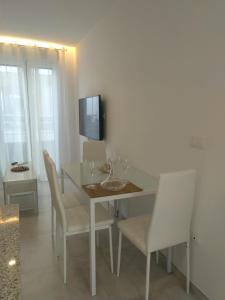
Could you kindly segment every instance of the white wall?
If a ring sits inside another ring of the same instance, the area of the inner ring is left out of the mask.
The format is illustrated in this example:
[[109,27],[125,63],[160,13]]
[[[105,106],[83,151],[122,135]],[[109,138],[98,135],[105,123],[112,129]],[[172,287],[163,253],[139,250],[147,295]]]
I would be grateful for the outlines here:
[[[77,63],[78,65],[77,58],[77,49],[72,47],[67,49],[67,53],[65,57],[66,61],[65,62],[66,70],[65,74],[67,82],[67,87],[64,92],[67,94],[67,104],[69,112],[68,114],[69,122],[69,144],[67,148],[70,150],[70,154],[66,151],[62,151],[61,156],[61,163],[67,163],[70,161],[79,161],[80,157],[80,152],[78,146],[80,142],[79,137],[79,121],[78,123],[79,118],[77,108],[76,101],[78,97],[78,76]],[[64,150],[64,148],[61,149]]]
[[[107,143],[121,153],[127,154],[130,160],[136,165],[150,173],[157,175],[161,172],[195,167],[199,173],[198,186],[192,231],[197,235],[197,241],[192,244],[191,279],[211,300],[224,300],[225,296],[225,142],[225,20],[225,2],[204,0],[151,0],[124,0],[115,2],[115,7],[108,16],[91,31],[81,42],[79,48],[79,97],[94,94],[103,94],[107,112],[107,128],[106,137]],[[197,150],[189,147],[190,136],[199,136],[207,140],[206,150]],[[174,260],[179,269],[184,270],[185,263],[184,246],[176,248]]]

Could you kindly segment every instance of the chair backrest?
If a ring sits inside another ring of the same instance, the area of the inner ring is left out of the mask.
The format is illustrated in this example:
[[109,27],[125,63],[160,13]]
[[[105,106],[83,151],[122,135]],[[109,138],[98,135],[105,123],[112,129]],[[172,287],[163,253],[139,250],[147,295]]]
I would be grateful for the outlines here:
[[[43,155],[45,168],[47,176],[47,177],[49,184],[51,194],[52,196],[52,192],[51,188],[52,186],[50,182],[51,180],[51,178],[49,174],[49,168],[47,162],[47,161],[50,156],[47,150],[43,150]],[[53,205],[55,204],[53,203],[52,203]]]
[[42,154],[43,152],[43,155],[44,163],[47,176],[47,177],[49,181],[49,177],[46,161],[47,161],[47,157],[49,157],[49,154],[47,150],[43,150]]
[[105,145],[104,141],[85,141],[83,144],[83,161],[87,160],[88,161],[94,160],[97,161],[106,161],[106,152]]
[[56,216],[58,219],[58,220],[62,225],[64,231],[66,231],[67,227],[65,212],[64,207],[61,200],[62,194],[61,194],[59,185],[57,175],[56,167],[54,162],[49,155],[47,158],[46,156],[46,165],[48,170],[49,178],[49,182],[51,191],[52,201],[54,207],[56,211]]
[[148,251],[158,250],[170,247],[189,240],[190,238],[190,226],[193,207],[195,191],[196,175],[196,170],[189,170],[187,171],[183,171],[171,173],[163,174],[160,175],[159,185],[152,216],[148,231],[147,242]]

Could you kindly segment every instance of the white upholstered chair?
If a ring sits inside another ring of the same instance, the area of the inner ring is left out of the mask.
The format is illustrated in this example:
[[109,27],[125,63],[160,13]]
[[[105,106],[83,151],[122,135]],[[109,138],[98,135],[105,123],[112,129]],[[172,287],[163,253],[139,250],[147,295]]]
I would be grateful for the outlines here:
[[[61,200],[64,208],[68,208],[79,205],[81,204],[79,200],[79,194],[74,192],[72,193],[65,193],[61,195]],[[48,168],[47,163],[46,163],[48,158],[50,157],[48,152],[45,150],[44,149],[43,154],[44,162],[48,180],[49,182],[50,190],[51,192],[51,185],[50,183],[51,179]],[[54,208],[55,210],[54,204],[55,204],[53,200],[52,202],[52,191],[51,194],[51,224],[52,236],[54,236]]]
[[118,222],[119,232],[119,244],[118,255],[117,276],[119,276],[120,270],[121,247],[122,243],[122,235],[126,236],[147,258],[146,265],[146,284],[145,299],[148,300],[149,290],[150,263],[151,253],[156,251],[174,246],[182,243],[186,243],[187,268],[186,269],[186,290],[189,294],[190,278],[190,264],[189,260],[190,232],[190,227],[195,189],[196,173],[194,170],[184,171],[160,175],[159,187],[152,215],[139,216]]
[[[52,196],[53,201],[56,212],[56,226],[57,230],[56,239],[56,245],[59,241],[59,229],[61,226],[63,238],[63,247],[64,283],[66,283],[67,279],[67,237],[73,235],[89,232],[89,207],[85,205],[81,205],[69,208],[65,208],[62,201],[62,195],[60,191],[55,165],[53,161],[49,156],[46,160],[47,168],[49,173]],[[113,220],[106,209],[105,209],[100,205],[96,205],[96,219],[95,230],[97,231],[105,229],[109,229],[109,238],[110,256],[111,270],[113,273],[113,261],[112,238],[112,232],[111,225],[113,224]]]
[[105,142],[103,141],[96,141],[92,140],[94,141],[85,141],[83,144],[83,161],[92,161],[90,160],[99,161],[106,161],[106,155]]

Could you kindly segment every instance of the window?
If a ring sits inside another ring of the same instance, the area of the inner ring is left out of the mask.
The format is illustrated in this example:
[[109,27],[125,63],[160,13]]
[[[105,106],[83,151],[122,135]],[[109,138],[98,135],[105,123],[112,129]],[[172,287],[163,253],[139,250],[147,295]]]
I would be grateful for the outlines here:
[[25,66],[0,65],[0,136],[4,145],[1,150],[1,154],[4,158],[5,163],[1,164],[0,172],[3,176],[5,165],[14,161],[23,162],[33,160],[40,177],[44,177],[41,173],[42,149],[47,149],[58,163],[59,158],[58,143],[58,114],[57,91],[57,76],[56,71],[50,68],[39,68],[27,65]]
[[32,47],[0,42],[0,177],[4,175],[5,170],[9,163],[16,161],[21,162],[28,161],[32,161],[39,179],[45,179],[46,177],[42,153],[43,149],[47,150],[55,162],[59,171],[59,161],[66,163],[76,158],[74,133],[75,131],[74,110],[74,85],[72,79],[74,75],[75,65],[75,48],[44,48],[41,46]]

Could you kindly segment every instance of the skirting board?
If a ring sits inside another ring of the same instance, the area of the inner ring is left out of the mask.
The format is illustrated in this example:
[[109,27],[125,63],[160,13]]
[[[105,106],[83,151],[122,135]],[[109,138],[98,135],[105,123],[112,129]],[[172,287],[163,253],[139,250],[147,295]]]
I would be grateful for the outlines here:
[[[190,287],[191,292],[195,295],[196,295],[199,300],[210,300],[202,291],[191,282]],[[184,274],[183,274],[173,263],[172,268],[174,274],[178,279],[184,287],[185,289],[186,282],[186,278]],[[160,257],[160,259],[164,262],[162,263],[166,263],[166,256],[161,252],[159,253]]]

